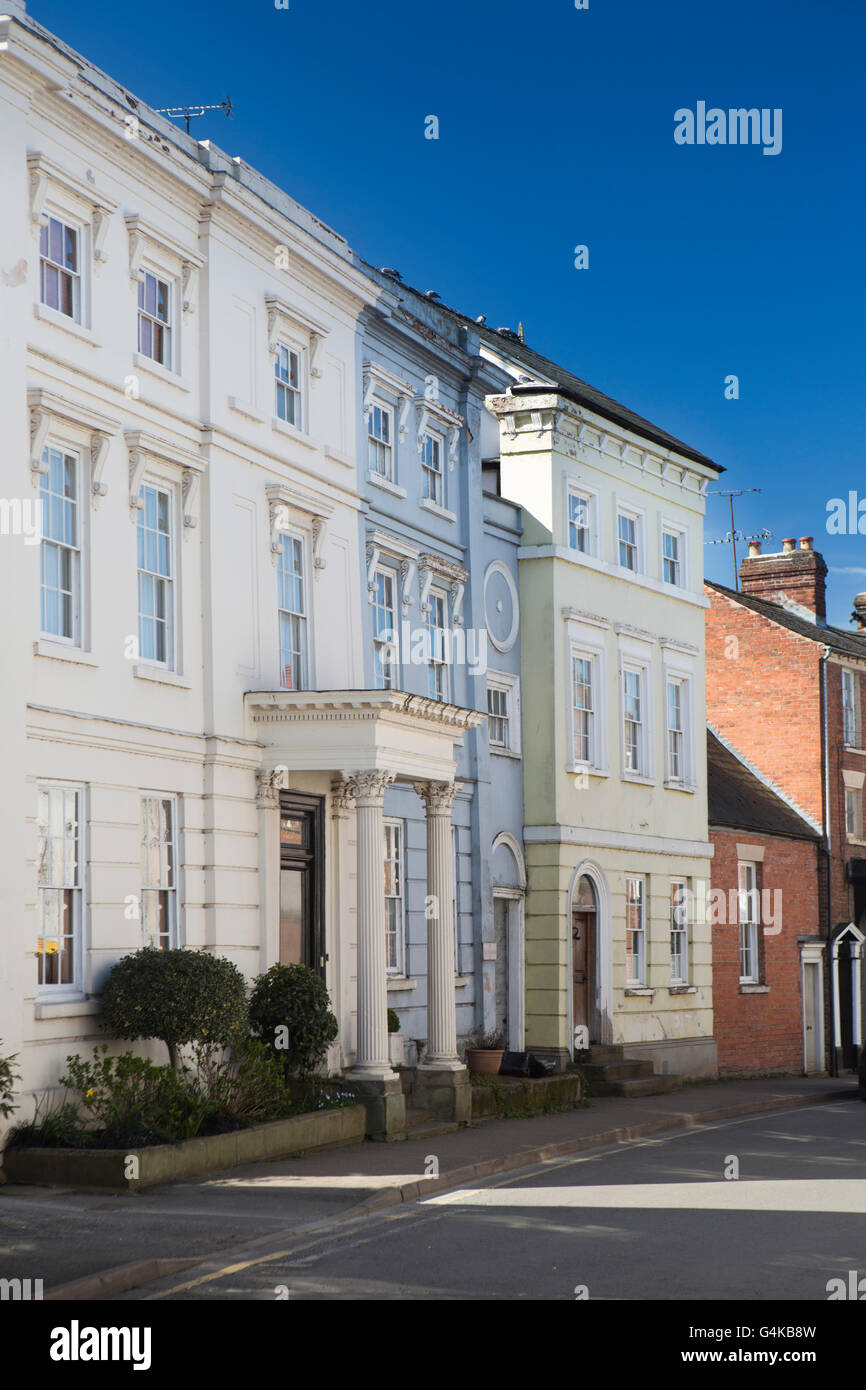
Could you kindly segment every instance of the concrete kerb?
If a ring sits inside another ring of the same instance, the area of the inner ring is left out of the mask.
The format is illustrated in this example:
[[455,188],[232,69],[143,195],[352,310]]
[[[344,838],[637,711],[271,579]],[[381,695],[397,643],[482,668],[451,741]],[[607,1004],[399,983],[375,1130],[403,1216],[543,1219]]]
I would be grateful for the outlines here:
[[[301,1234],[307,1235],[445,1190],[460,1187],[477,1180],[593,1149],[679,1131],[729,1119],[798,1108],[857,1096],[856,1088],[815,1095],[770,1098],[686,1114],[675,1114],[653,1121],[608,1130],[489,1159],[440,1174],[438,1178],[420,1179],[391,1187],[324,1221],[315,1221],[276,1236],[272,1232],[231,1250],[233,1262]],[[221,1253],[171,1260],[150,1259],[111,1268],[58,1287],[45,1295],[46,1301],[97,1301],[224,1258]]]

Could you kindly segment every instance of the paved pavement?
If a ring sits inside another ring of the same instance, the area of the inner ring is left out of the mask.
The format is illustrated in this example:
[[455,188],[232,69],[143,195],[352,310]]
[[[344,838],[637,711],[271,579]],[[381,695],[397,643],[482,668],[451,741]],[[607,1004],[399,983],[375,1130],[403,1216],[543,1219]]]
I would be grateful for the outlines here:
[[[238,1252],[117,1297],[113,1301],[551,1300],[705,1300],[724,1323],[723,1302],[734,1300],[755,1326],[754,1345],[761,1345],[759,1327],[777,1321],[778,1301],[827,1302],[831,1279],[850,1289],[852,1272],[866,1277],[866,1107],[852,1100],[724,1121],[533,1165],[504,1177],[494,1177],[285,1239],[281,1245]],[[809,1325],[815,1313],[786,1314],[786,1324]]]
[[[131,1195],[116,1196],[10,1185],[0,1188],[0,1277],[43,1278],[46,1294],[86,1278],[74,1296],[95,1298],[153,1279],[160,1271],[154,1260],[197,1263],[207,1256],[241,1252],[252,1242],[269,1242],[351,1216],[362,1203],[367,1211],[412,1200],[422,1188],[429,1194],[454,1184],[571,1153],[738,1115],[811,1104],[845,1093],[856,1096],[856,1083],[846,1080],[793,1078],[728,1082],[690,1086],[674,1094],[642,1098],[601,1098],[576,1111],[524,1120],[495,1120],[446,1134],[391,1144],[369,1143],[288,1160],[248,1166]],[[134,1268],[99,1284],[93,1277],[129,1264]]]

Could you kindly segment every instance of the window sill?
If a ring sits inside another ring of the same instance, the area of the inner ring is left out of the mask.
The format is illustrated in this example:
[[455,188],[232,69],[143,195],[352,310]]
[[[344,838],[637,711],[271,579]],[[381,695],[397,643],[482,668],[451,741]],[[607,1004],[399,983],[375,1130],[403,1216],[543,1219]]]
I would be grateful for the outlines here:
[[44,1019],[73,1017],[85,1015],[95,1015],[102,1012],[101,1001],[90,999],[82,995],[78,998],[70,999],[59,999],[55,1002],[45,997],[35,1003],[34,1010],[34,1015],[37,1020]]
[[850,845],[861,846],[866,845],[866,840],[856,837],[846,835],[846,843]]
[[59,642],[54,642],[49,639],[39,639],[33,642],[33,649],[36,656],[51,658],[71,663],[95,668],[100,664],[91,654],[73,646],[68,646]]
[[667,789],[693,795],[697,792],[697,786],[683,781],[669,780],[665,779],[664,786]]
[[368,470],[365,478],[368,483],[402,499],[407,498],[407,491],[381,475]]
[[420,507],[425,510],[442,519],[451,522],[456,522],[457,518],[456,514],[433,500],[428,498],[422,498],[420,501]]
[[667,992],[671,995],[697,994],[697,987],[693,985],[679,984],[681,985],[670,985]]
[[272,431],[281,434],[308,449],[316,451],[317,445],[309,435],[290,423],[272,415],[271,422]]
[[183,383],[179,375],[150,358],[136,352],[133,356],[133,364],[135,368],[160,380],[185,394],[190,394],[190,388]]
[[417,980],[409,977],[394,975],[387,976],[387,991],[408,991],[416,989],[418,984]]
[[91,330],[84,326],[79,322],[38,302],[34,307],[34,313],[36,318],[69,333],[76,338],[94,348],[102,346],[97,342]]
[[520,752],[515,750],[497,745],[490,744],[489,747],[491,755],[508,758],[515,760],[520,760],[521,756]]
[[652,999],[656,991],[652,988],[639,986],[627,986],[624,992],[626,997],[646,997]]
[[843,752],[850,752],[860,754],[866,754],[866,749],[862,745],[843,743]]
[[181,689],[190,690],[192,684],[177,673],[163,668],[159,666],[136,663],[133,667],[133,674],[135,678],[163,684]]
[[576,775],[583,773],[590,777],[602,778],[606,778],[610,775],[607,770],[587,764],[575,763],[567,765],[566,770],[569,774]]
[[739,992],[742,994],[769,994],[770,988],[767,984],[739,982]]
[[265,423],[265,416],[252,405],[233,396],[227,396],[227,402],[229,409],[257,423],[261,424]]
[[621,775],[621,780],[630,783],[649,786],[655,785],[655,779],[647,775],[624,771]]

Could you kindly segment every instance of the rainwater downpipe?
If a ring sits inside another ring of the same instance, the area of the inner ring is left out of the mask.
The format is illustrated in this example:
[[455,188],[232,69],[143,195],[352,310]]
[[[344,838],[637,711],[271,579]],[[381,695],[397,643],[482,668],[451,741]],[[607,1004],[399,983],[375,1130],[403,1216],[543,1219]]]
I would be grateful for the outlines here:
[[836,1040],[833,1022],[835,1018],[835,995],[836,983],[830,955],[830,944],[832,937],[831,839],[829,757],[827,682],[827,663],[830,649],[824,645],[821,657],[822,758],[823,762],[824,816],[826,867],[827,929],[827,944],[828,948],[827,967],[830,986],[830,1004],[831,1040],[829,1049],[830,1075],[834,1076],[838,1074],[836,1055]]

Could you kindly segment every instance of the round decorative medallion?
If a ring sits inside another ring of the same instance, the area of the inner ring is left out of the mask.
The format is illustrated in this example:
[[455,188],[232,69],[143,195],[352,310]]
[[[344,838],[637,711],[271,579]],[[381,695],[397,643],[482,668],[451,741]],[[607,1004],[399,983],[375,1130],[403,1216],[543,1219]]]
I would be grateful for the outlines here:
[[487,568],[484,579],[484,608],[487,631],[491,643],[496,650],[503,653],[510,651],[516,642],[519,628],[519,601],[517,587],[511,573],[502,561],[493,561]]

